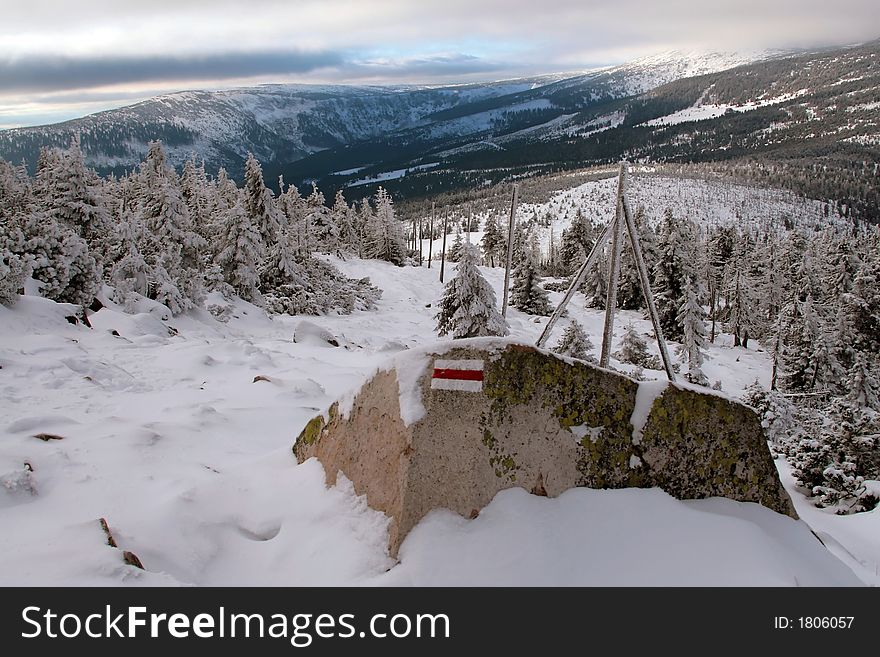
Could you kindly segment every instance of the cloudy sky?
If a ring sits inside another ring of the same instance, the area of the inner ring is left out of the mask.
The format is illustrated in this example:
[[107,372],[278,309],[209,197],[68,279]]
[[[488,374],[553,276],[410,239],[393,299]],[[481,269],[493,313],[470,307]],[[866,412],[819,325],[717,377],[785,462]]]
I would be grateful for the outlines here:
[[129,103],[164,92],[197,88],[217,88],[275,82],[386,84],[393,83],[437,83],[497,79],[540,73],[579,70],[614,64],[672,49],[751,50],[765,48],[794,48],[853,43],[878,38],[877,0],[470,0],[147,0],[137,3],[118,0],[26,0],[0,5],[0,128],[53,122]]

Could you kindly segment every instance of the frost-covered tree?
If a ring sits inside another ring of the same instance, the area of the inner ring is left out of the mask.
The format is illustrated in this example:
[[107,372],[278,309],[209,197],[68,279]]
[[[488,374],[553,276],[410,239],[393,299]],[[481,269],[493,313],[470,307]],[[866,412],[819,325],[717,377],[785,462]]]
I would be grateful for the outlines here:
[[583,360],[593,361],[594,359],[591,354],[594,346],[580,323],[573,319],[563,333],[558,343],[553,349],[554,352],[562,355]]
[[510,332],[505,320],[496,309],[496,298],[492,288],[482,275],[477,266],[479,256],[476,245],[465,244],[462,249],[461,257],[458,263],[455,277],[446,284],[443,297],[440,303],[440,310],[436,316],[438,335],[443,336],[451,334],[454,339],[484,336],[504,336]]
[[176,315],[202,302],[204,291],[203,271],[204,263],[202,254],[207,248],[207,242],[193,230],[190,215],[181,193],[179,179],[173,168],[167,164],[165,153],[159,142],[151,142],[147,156],[141,166],[140,175],[141,185],[140,222],[144,227],[145,238],[141,252],[149,267],[157,293],[155,298],[166,305]]
[[203,161],[197,161],[194,155],[185,162],[180,178],[181,193],[190,215],[193,230],[209,244],[216,239],[219,229],[217,222],[220,209],[216,192],[208,180]]
[[543,288],[534,263],[531,258],[526,257],[515,270],[509,300],[509,304],[521,311],[532,315],[549,316],[552,312],[547,291]]
[[250,215],[245,210],[242,202],[238,202],[231,208],[227,210],[223,219],[220,239],[222,247],[216,261],[222,268],[226,282],[230,284],[238,295],[244,299],[256,303],[260,303],[258,267],[264,254],[262,238],[258,229],[252,222]]
[[113,299],[123,306],[125,311],[130,313],[135,311],[139,297],[148,295],[149,273],[149,268],[138,246],[142,239],[142,230],[134,216],[125,215],[117,228],[119,242],[124,250],[125,255],[115,263],[110,272],[110,281],[114,288]]
[[331,251],[343,250],[354,253],[358,253],[358,236],[356,230],[357,219],[355,210],[347,203],[342,189],[338,190],[334,199],[334,203],[330,211],[330,217],[331,225],[335,226],[336,230],[336,243]]
[[383,187],[379,187],[375,196],[375,211],[366,227],[366,234],[365,257],[384,260],[400,266],[406,262],[407,250],[403,227],[396,217],[391,197]]
[[96,256],[100,256],[107,244],[109,225],[108,201],[104,194],[101,181],[94,172],[86,167],[77,135],[67,150],[43,149],[38,163],[35,190],[42,208],[55,219],[70,228],[88,244],[94,246]]
[[621,343],[620,349],[616,356],[620,362],[627,363],[643,367],[647,366],[650,358],[647,344],[643,336],[637,331],[631,322],[625,328]]
[[682,343],[678,351],[681,360],[687,367],[686,377],[689,382],[699,385],[708,386],[708,380],[702,370],[703,365],[706,334],[706,329],[704,321],[704,311],[697,298],[696,287],[694,281],[687,281],[684,287],[684,302],[680,308],[677,318],[678,323],[682,326]]
[[[675,218],[671,210],[667,209],[662,223],[658,245],[658,260],[654,267],[652,286],[656,308],[664,336],[672,340],[680,340],[683,335],[683,327],[678,318],[679,312],[685,301],[685,285],[693,266],[695,232],[692,223]],[[695,287],[694,294],[699,293]]]
[[251,222],[258,230],[264,245],[268,245],[274,242],[280,225],[279,211],[276,206],[272,191],[265,184],[261,166],[252,153],[249,153],[245,164],[245,174],[243,191],[243,207]]
[[450,262],[459,262],[464,245],[461,231],[459,226],[456,226],[456,231],[454,240],[446,255],[446,260]]

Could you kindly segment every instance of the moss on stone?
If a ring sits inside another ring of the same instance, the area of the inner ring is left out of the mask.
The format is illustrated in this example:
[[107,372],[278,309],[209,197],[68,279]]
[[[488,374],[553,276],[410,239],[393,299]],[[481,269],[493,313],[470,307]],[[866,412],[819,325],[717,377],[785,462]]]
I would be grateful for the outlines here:
[[[299,456],[298,452],[301,448],[314,445],[320,437],[325,425],[325,420],[323,415],[318,415],[308,421],[305,427],[295,441],[293,448],[294,453]],[[331,405],[331,418],[333,408]]]

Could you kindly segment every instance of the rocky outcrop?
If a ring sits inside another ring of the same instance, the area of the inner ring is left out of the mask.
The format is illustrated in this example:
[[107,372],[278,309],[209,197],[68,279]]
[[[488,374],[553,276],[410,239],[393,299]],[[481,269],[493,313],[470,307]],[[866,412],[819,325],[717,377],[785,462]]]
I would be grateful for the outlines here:
[[391,516],[389,550],[394,555],[408,532],[430,510],[443,507],[473,518],[500,490],[517,485],[538,494],[555,496],[576,485],[594,488],[660,487],[680,500],[719,496],[760,504],[796,518],[791,501],[779,482],[758,416],[748,407],[720,396],[672,385],[639,392],[639,382],[586,363],[567,360],[529,346],[493,339],[463,340],[399,356],[386,371],[381,371],[364,385],[344,413],[337,402],[327,413],[310,421],[295,442],[294,451],[299,461],[316,456],[323,465],[330,485],[341,471],[374,508]]

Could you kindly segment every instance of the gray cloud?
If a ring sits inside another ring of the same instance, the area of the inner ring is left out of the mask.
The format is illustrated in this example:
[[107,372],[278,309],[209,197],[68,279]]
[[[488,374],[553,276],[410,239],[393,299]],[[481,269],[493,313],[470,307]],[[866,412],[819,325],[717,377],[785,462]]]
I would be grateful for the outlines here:
[[200,56],[85,57],[75,58],[56,56],[27,56],[0,62],[0,87],[4,94],[71,90],[122,84],[195,80],[221,80],[268,75],[304,74],[325,67],[338,66],[344,62],[339,52],[267,52],[225,53]]

